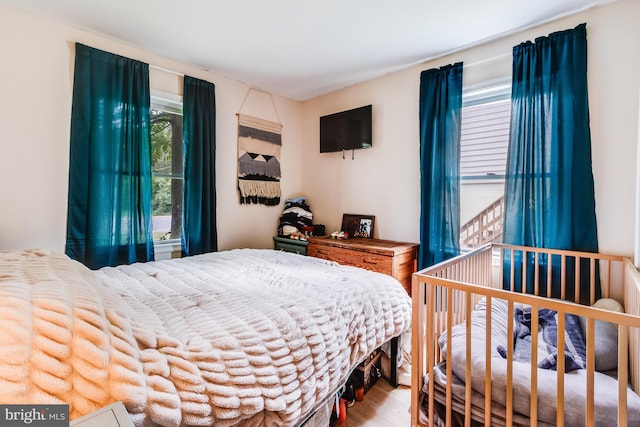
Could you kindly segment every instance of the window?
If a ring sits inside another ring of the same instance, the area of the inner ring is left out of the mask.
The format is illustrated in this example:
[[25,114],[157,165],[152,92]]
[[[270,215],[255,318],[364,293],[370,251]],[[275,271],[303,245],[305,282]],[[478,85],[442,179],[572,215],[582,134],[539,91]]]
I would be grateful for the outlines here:
[[504,184],[510,127],[510,82],[463,90],[463,104],[461,116],[460,196],[460,218],[461,222],[460,245],[462,249],[473,248],[492,241],[501,241],[502,233],[502,216]]
[[179,241],[182,235],[183,190],[184,178],[183,153],[183,134],[182,103],[178,101],[152,96],[151,105],[152,191],[152,212],[154,241]]

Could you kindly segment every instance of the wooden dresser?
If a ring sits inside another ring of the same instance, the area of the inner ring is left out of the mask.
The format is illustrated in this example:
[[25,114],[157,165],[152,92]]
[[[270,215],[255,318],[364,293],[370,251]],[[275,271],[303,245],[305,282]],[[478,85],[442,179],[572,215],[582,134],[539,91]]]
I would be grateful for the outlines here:
[[411,280],[412,274],[417,268],[418,244],[377,239],[359,238],[352,238],[341,240],[325,236],[308,238],[307,255],[337,262],[341,264],[354,266],[390,275],[400,281],[407,292],[411,295]]

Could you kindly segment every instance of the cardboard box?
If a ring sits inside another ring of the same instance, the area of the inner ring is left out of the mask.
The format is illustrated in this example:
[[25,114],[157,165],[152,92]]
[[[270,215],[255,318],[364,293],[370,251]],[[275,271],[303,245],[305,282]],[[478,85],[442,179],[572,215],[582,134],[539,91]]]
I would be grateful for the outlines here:
[[355,372],[358,378],[364,385],[364,392],[366,394],[381,376],[382,371],[381,368],[381,362],[382,350],[377,350],[372,353],[357,367]]

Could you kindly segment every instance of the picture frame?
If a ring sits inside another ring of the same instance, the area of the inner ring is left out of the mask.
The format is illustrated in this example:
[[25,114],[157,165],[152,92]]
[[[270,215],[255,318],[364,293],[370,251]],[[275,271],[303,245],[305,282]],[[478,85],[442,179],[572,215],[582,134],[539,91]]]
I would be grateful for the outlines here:
[[369,238],[373,238],[375,216],[371,215],[353,214],[343,214],[341,230],[348,233],[349,238],[356,237]]

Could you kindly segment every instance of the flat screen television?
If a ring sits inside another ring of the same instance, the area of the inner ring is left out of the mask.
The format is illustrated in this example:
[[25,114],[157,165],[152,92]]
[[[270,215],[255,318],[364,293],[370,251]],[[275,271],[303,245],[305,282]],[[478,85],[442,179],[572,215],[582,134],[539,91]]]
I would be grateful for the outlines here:
[[372,148],[372,105],[368,105],[361,107],[320,117],[320,152],[324,153],[367,148]]

